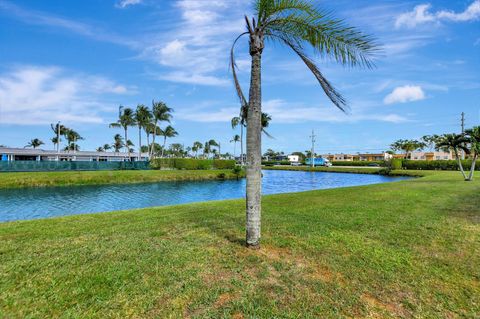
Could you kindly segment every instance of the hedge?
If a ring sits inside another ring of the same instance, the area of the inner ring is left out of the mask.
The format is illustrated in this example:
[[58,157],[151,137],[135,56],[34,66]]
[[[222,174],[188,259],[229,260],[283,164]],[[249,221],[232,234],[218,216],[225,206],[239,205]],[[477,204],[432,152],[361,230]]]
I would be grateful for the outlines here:
[[372,164],[377,164],[381,166],[385,166],[385,162],[383,161],[333,161],[332,164],[334,166],[368,166]]
[[235,160],[223,160],[203,159],[181,158],[160,158],[151,160],[151,169],[174,169],[197,170],[220,169],[231,169],[235,168]]
[[262,161],[262,165],[266,166],[283,165],[291,165],[291,162],[287,160],[283,160],[285,161]]
[[[403,160],[402,163],[403,168],[413,170],[458,170],[458,164],[456,160],[434,160],[430,161],[414,160]],[[468,171],[471,167],[472,160],[463,160],[462,163],[464,169]],[[477,161],[476,165],[475,170],[480,170],[480,161]]]

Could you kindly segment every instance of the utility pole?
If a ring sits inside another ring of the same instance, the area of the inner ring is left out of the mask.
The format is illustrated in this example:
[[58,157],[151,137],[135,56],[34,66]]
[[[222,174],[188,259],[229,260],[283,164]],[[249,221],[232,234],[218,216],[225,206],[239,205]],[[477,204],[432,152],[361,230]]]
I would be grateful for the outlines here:
[[315,158],[314,151],[315,144],[315,140],[316,134],[315,136],[314,131],[312,128],[312,135],[310,136],[312,145],[311,150],[311,166],[312,168],[315,167],[315,161],[314,163]]
[[57,154],[56,161],[59,161],[59,151],[60,135],[60,121],[58,121],[56,129],[57,130],[56,134],[57,132]]

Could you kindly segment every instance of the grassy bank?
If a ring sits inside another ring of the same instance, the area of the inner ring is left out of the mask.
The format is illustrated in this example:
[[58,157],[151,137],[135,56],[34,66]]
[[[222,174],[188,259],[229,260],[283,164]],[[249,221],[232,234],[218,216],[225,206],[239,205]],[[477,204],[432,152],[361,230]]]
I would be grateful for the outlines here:
[[5,188],[37,187],[52,186],[87,185],[112,184],[138,183],[168,181],[189,180],[229,179],[236,178],[236,175],[230,170],[126,170],[122,171],[79,171],[57,172],[30,172],[0,173],[0,189]]
[[392,183],[291,194],[265,196],[263,204],[263,247],[256,252],[244,248],[244,202],[240,200],[215,202],[0,224],[0,312],[5,318],[46,317],[240,318],[316,318],[365,317],[378,318],[399,317],[434,318],[477,317],[480,312],[480,176],[473,182],[464,182],[457,172],[438,172],[419,179]]
[[313,168],[306,166],[264,166],[263,169],[272,170],[307,171],[331,172],[340,173],[346,173],[369,174],[377,174],[383,168],[379,167],[345,167],[337,166],[339,167],[330,166],[332,167],[317,166]]

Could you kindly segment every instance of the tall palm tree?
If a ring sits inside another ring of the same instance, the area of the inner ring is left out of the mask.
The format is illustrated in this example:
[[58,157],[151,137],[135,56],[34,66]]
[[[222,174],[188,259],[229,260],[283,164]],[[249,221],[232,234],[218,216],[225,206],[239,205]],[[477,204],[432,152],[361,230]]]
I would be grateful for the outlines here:
[[436,143],[436,149],[448,149],[453,151],[458,164],[460,170],[465,180],[468,180],[464,170],[460,156],[458,151],[461,150],[468,154],[470,150],[465,146],[469,141],[469,139],[463,135],[459,134],[445,134],[440,136]]
[[206,141],[204,144],[203,149],[203,156],[204,158],[208,158],[210,153],[211,153],[211,148],[209,142],[210,141]]
[[137,126],[138,126],[139,142],[138,147],[138,160],[142,159],[141,158],[141,148],[142,144],[141,141],[142,129],[146,131],[147,131],[149,127],[148,127],[151,123],[153,116],[150,110],[145,105],[141,104],[138,104],[134,116],[135,121]]
[[[209,146],[209,150],[215,155],[215,154],[219,154],[220,156],[220,144],[216,141],[213,139],[212,139],[208,141]],[[218,151],[218,153],[212,151],[214,150],[213,147],[217,147]]]
[[[314,61],[307,56],[304,49],[309,46],[322,57],[329,58],[343,65],[354,66],[372,67],[372,58],[377,51],[377,47],[372,38],[351,27],[346,26],[342,20],[333,18],[331,14],[320,10],[308,0],[254,0],[255,18],[245,17],[247,31],[239,35],[233,43],[231,51],[231,66],[235,87],[241,103],[241,110],[247,110],[247,185],[246,190],[247,198],[246,238],[247,246],[254,248],[259,247],[260,240],[261,200],[261,121],[261,65],[262,55],[266,40],[279,43],[288,47],[303,61],[316,78],[328,98],[342,111],[347,111],[347,104],[345,99],[330,83],[324,76]],[[248,103],[243,93],[237,77],[234,53],[235,44],[244,34],[249,36],[249,53],[251,57],[251,74]]]
[[54,145],[56,148],[57,153],[59,152],[59,148],[61,140],[61,136],[65,135],[66,130],[67,128],[63,125],[59,124],[61,123],[59,122],[56,124],[51,124],[51,128],[55,135],[51,140]]
[[163,130],[161,130],[161,134],[164,138],[164,139],[161,156],[162,158],[164,155],[164,151],[166,143],[167,138],[171,138],[177,136],[178,134],[178,132],[170,125],[169,125]]
[[65,150],[70,151],[70,150],[77,151],[80,149],[77,143],[79,140],[83,140],[84,139],[79,133],[74,130],[69,128],[65,128],[65,133],[64,135],[67,141],[67,145],[65,149]]
[[478,156],[480,153],[480,126],[477,126],[467,130],[464,132],[469,140],[470,147],[470,151],[473,156],[470,171],[468,178],[469,182],[473,180],[476,163]]
[[195,158],[197,158],[198,152],[200,150],[203,148],[203,144],[201,142],[197,141],[193,143],[192,150],[195,154]]
[[[135,125],[136,124],[134,116],[134,111],[130,108],[126,108],[123,106],[119,106],[119,117],[117,121],[117,122],[112,123],[108,126],[117,128],[119,127],[123,128],[124,132],[124,140],[128,142],[128,128]],[[130,157],[130,151],[129,147],[125,144],[125,151]]]
[[119,151],[125,146],[124,141],[121,135],[120,134],[116,134],[114,137],[114,141],[112,145],[112,149],[113,148],[115,153],[121,152]]
[[33,138],[35,139],[31,139],[25,147],[33,147],[33,149],[35,149],[40,146],[44,144],[44,142],[37,138]]
[[234,151],[233,155],[235,158],[236,152],[236,143],[240,141],[240,137],[238,134],[234,135],[233,139],[229,141],[232,143],[233,141],[234,145]]
[[[158,127],[160,121],[161,122],[166,122],[170,123],[172,116],[173,109],[169,107],[163,102],[159,101],[160,102],[155,102],[153,99],[152,104],[153,123],[156,131],[156,127]],[[152,145],[155,144],[155,138],[157,134],[153,133],[153,138]],[[150,155],[153,155],[153,145],[151,149]]]

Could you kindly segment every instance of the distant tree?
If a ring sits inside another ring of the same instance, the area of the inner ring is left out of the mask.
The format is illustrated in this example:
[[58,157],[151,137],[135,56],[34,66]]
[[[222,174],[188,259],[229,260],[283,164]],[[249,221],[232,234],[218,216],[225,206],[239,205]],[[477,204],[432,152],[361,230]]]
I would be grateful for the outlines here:
[[[150,125],[153,118],[153,116],[149,109],[144,105],[142,104],[138,104],[134,116],[135,121],[138,128],[138,136],[139,140],[138,149],[138,158],[140,161],[142,150],[141,152],[142,147],[141,138],[142,134],[142,130],[148,131]],[[148,145],[147,147],[147,153],[148,151]]]
[[[240,162],[242,166],[243,164],[243,153],[244,155],[243,149],[244,151],[243,144],[243,138],[245,125],[246,118],[245,114],[239,114],[241,115],[237,117],[233,117],[231,120],[231,125],[233,130],[234,129],[238,126],[240,126],[240,146],[241,150],[240,157]],[[246,110],[242,108],[241,112]]]
[[[155,137],[163,134],[155,134],[158,132],[162,132],[159,127],[159,123],[163,122],[167,122],[170,123],[172,116],[173,109],[169,107],[163,102],[159,101],[160,102],[155,102],[153,99],[152,104],[152,116],[153,114],[152,122],[154,127],[153,131],[154,131],[152,144],[153,143],[154,145],[155,141]],[[151,155],[153,155],[153,146],[152,149]],[[156,131],[158,126],[158,129],[161,131]],[[163,152],[164,146],[162,149],[162,154]]]
[[405,154],[405,159],[408,159],[409,154],[414,151],[416,150],[420,150],[426,147],[426,144],[417,140],[406,140],[400,139],[391,144],[391,148],[396,151],[403,151]]
[[78,151],[80,148],[77,143],[79,140],[83,140],[84,139],[79,133],[74,130],[69,128],[65,128],[65,135],[64,135],[67,141],[67,145],[65,149],[65,150],[69,151],[73,150],[74,151]]
[[198,151],[202,149],[203,149],[203,144],[201,142],[197,141],[196,141],[193,143],[192,150],[194,152],[195,156],[196,159],[198,155]]
[[120,134],[116,134],[114,137],[114,141],[112,145],[112,147],[116,153],[120,152],[121,149],[125,146],[124,141],[121,135]]
[[232,139],[231,141],[230,139],[231,144],[233,141],[234,145],[234,151],[233,155],[235,158],[236,152],[236,143],[240,141],[240,137],[237,133]]
[[164,155],[164,151],[166,143],[167,138],[171,138],[177,136],[178,134],[178,132],[170,125],[168,125],[163,131],[162,129],[160,136],[161,134],[164,138],[163,146],[162,148],[162,152],[161,156],[163,157]]
[[33,138],[35,139],[31,139],[27,145],[24,147],[33,147],[33,149],[35,149],[40,146],[44,144],[44,142],[37,138]]
[[[213,139],[212,139],[208,141],[209,147],[209,148],[214,155],[214,157],[219,156],[220,156],[220,143],[216,141]],[[213,148],[216,147],[217,147],[218,151]]]
[[261,116],[261,122],[262,132],[268,137],[273,138],[266,130],[267,127],[269,127],[270,122],[272,119],[270,115],[268,114],[263,112]]
[[[130,108],[126,108],[123,106],[119,106],[119,110],[118,119],[116,122],[110,124],[109,126],[112,127],[119,128],[117,127],[123,128],[124,132],[124,140],[128,142],[128,128],[132,126],[135,126],[136,124],[134,116],[134,111]],[[130,148],[126,145],[124,145],[126,152],[130,153]]]
[[267,150],[263,155],[263,156],[269,158],[267,159],[276,158],[278,156],[278,152],[276,152],[272,149],[267,149]]
[[99,152],[104,152],[105,151],[103,147],[101,146],[102,147],[97,147],[96,151]]
[[473,157],[469,175],[467,180],[471,181],[473,180],[476,163],[477,160],[480,153],[480,126],[476,126],[471,129],[466,130],[465,133],[469,143],[470,147],[470,153]]
[[436,149],[449,149],[453,151],[455,155],[459,168],[465,180],[468,180],[463,167],[461,159],[459,155],[459,150],[462,150],[468,154],[469,150],[466,145],[469,141],[469,139],[463,135],[457,134],[445,134],[440,136],[436,144]]
[[425,147],[428,147],[429,150],[433,150],[434,149],[436,144],[439,140],[440,136],[435,134],[433,135],[426,135],[421,138],[421,140],[425,143]]
[[66,132],[67,128],[63,125],[62,126],[59,122],[56,124],[51,124],[51,128],[53,132],[55,135],[51,140],[55,147],[57,152],[59,151],[59,147],[61,140],[61,136],[64,136]]
[[111,145],[107,144],[104,144],[103,147],[104,151],[110,150],[112,148]]
[[170,154],[171,154],[175,157],[182,157],[183,153],[183,145],[179,143],[172,143],[169,148]]

